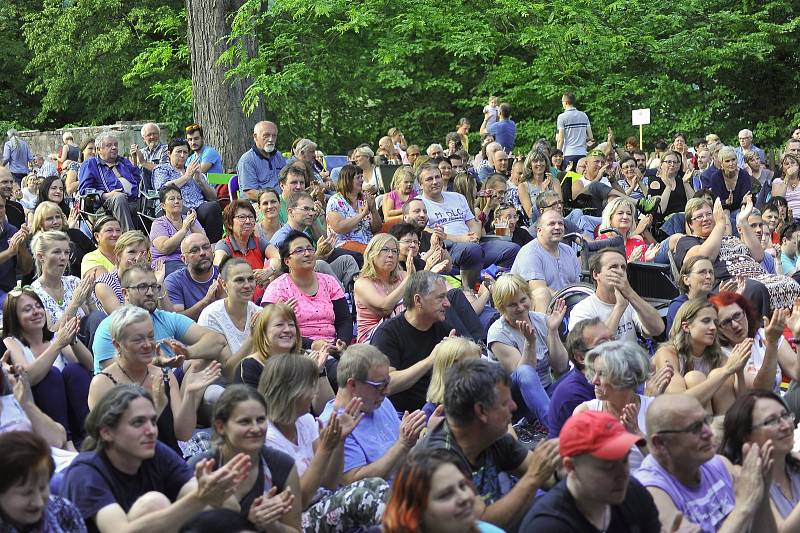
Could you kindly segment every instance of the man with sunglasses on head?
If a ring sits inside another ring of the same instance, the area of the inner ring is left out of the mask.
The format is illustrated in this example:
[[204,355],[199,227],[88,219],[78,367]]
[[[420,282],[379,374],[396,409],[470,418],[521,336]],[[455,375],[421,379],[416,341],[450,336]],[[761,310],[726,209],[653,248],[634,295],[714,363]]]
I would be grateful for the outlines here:
[[649,454],[634,475],[650,492],[658,509],[662,527],[669,527],[682,515],[682,524],[695,524],[704,531],[733,532],[757,531],[767,533],[777,531],[769,496],[771,481],[772,445],[760,447],[756,444],[743,449],[743,465],[738,473],[726,457],[717,454],[709,417],[698,400],[688,394],[666,394],[653,399],[646,416]]
[[363,344],[353,344],[344,351],[337,366],[337,380],[339,387],[335,398],[329,401],[319,418],[321,422],[327,424],[334,410],[339,414],[355,399],[361,399],[363,417],[345,440],[344,447],[343,484],[349,484],[363,479],[377,477],[390,480],[417,442],[427,422],[425,413],[421,410],[407,411],[399,418],[395,407],[387,396],[392,386],[390,360],[374,346]]

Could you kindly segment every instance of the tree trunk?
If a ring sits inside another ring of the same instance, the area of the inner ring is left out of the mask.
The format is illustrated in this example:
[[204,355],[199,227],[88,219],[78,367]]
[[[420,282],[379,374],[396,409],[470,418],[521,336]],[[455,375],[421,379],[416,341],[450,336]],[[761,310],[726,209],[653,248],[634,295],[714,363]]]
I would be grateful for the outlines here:
[[[241,79],[225,80],[225,67],[217,63],[219,58],[228,45],[225,39],[231,30],[227,19],[243,4],[243,0],[186,0],[188,24],[188,41],[192,79],[194,120],[203,127],[205,143],[216,148],[222,157],[223,165],[226,170],[234,170],[240,156],[251,146],[253,126],[264,117],[263,105],[259,105],[249,117],[244,114],[241,104],[249,80]],[[245,44],[249,52],[255,54],[254,38]]]

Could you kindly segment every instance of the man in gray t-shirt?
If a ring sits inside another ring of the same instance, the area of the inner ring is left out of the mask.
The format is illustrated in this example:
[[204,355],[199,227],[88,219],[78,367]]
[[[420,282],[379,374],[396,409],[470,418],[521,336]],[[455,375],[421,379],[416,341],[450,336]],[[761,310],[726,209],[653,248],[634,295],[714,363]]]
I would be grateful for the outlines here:
[[564,170],[571,160],[574,168],[580,158],[587,154],[587,145],[593,142],[593,134],[588,116],[583,112],[575,108],[575,94],[567,92],[562,97],[562,104],[564,111],[557,118],[557,148],[563,151],[564,157],[562,165]]
[[557,210],[544,211],[536,223],[536,240],[532,241],[521,248],[510,271],[523,277],[529,284],[533,292],[535,311],[545,312],[552,296],[555,292],[572,283],[577,283],[580,278],[580,265],[575,251],[568,245],[561,243],[564,232],[564,218]]

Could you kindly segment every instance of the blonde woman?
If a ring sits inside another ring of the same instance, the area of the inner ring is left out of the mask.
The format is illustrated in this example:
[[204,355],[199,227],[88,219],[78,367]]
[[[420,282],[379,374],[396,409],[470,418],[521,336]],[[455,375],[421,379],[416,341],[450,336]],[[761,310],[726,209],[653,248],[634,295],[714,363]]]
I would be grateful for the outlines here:
[[375,155],[372,149],[368,146],[360,146],[354,150],[352,157],[355,165],[361,169],[363,176],[363,191],[373,196],[377,195],[379,190],[383,190],[383,187],[378,169],[374,164]]
[[93,242],[81,230],[73,228],[61,209],[55,202],[45,201],[38,204],[33,215],[32,236],[42,231],[61,231],[68,235],[70,244],[69,265],[69,272],[74,275],[80,275],[81,261],[85,255],[94,252],[96,248]]
[[727,359],[723,354],[718,338],[717,311],[707,299],[702,297],[690,300],[683,304],[676,315],[670,331],[669,340],[660,346],[653,359],[657,372],[666,366],[671,366],[674,373],[666,389],[665,393],[687,393],[697,398],[710,414],[723,415],[745,388],[744,368],[750,356],[753,340],[748,338],[735,346]]
[[[650,262],[654,260],[661,246],[661,243],[650,247],[640,234],[644,231],[652,220],[652,215],[647,215],[637,227],[637,210],[633,201],[627,197],[614,197],[609,199],[607,204],[602,213],[600,230],[611,229],[616,229],[625,240],[626,257],[629,262],[636,261],[643,261]],[[615,235],[600,233],[600,239],[610,238]]]
[[404,281],[410,277],[416,270],[413,259],[410,255],[406,258],[405,273],[399,264],[399,244],[396,238],[389,234],[381,233],[372,238],[364,253],[364,264],[361,273],[354,286],[354,293],[357,312],[356,316],[358,333],[356,342],[363,343],[369,341],[376,328],[386,320],[401,313],[405,309],[402,303],[403,293],[406,285]]
[[[124,303],[121,282],[122,275],[126,269],[135,264],[143,262],[150,264],[150,240],[142,231],[132,230],[122,234],[116,242],[114,249],[114,253],[117,259],[116,269],[99,277],[95,286],[95,303],[100,311],[110,314]],[[163,284],[165,272],[164,265],[162,261],[155,270],[157,282]],[[165,303],[166,297],[158,300],[161,308]]]
[[430,381],[426,396],[426,402],[422,409],[429,418],[439,406],[443,405],[445,392],[445,376],[447,371],[458,362],[463,360],[481,357],[481,351],[480,346],[468,339],[461,337],[451,337],[443,339],[430,353],[433,360],[433,367]]
[[74,276],[65,275],[70,253],[70,241],[68,235],[60,231],[40,231],[32,238],[31,247],[38,276],[31,286],[41,299],[47,314],[47,321],[51,331],[57,331],[63,322],[76,316],[80,319],[97,309],[90,298],[95,281],[93,274],[89,274],[82,280]]
[[533,311],[533,297],[528,283],[517,274],[505,274],[496,281],[493,288],[493,299],[501,317],[490,326],[487,337],[487,343],[490,353],[512,377],[512,392],[521,395],[522,401],[515,415],[527,418],[529,422],[539,421],[545,424],[550,402],[549,396],[554,379],[568,370],[568,355],[558,333],[566,311],[566,306],[562,300],[557,301],[550,315]]

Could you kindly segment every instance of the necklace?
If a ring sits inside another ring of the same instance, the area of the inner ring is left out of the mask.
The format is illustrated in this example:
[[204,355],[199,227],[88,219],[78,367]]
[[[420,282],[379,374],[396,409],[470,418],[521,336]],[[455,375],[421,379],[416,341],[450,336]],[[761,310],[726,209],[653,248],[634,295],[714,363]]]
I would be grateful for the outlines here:
[[[128,373],[122,365],[118,362],[118,366],[125,376],[131,383],[136,384],[136,382]],[[149,369],[148,369],[143,379],[137,384],[142,387],[144,383],[149,375]]]

